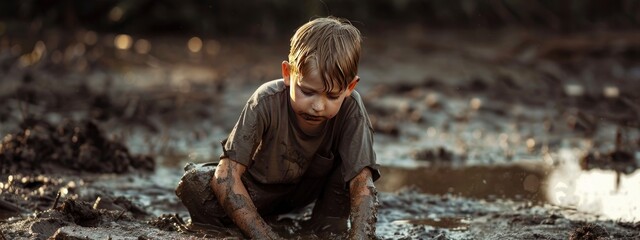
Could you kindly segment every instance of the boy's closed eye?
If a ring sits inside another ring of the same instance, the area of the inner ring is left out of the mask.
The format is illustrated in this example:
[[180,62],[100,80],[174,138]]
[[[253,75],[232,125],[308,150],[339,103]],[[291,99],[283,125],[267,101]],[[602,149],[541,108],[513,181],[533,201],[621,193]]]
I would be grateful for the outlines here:
[[302,90],[301,88],[301,91],[304,95],[309,96],[313,96],[314,94],[314,92],[306,90]]
[[[307,89],[301,86],[300,85],[300,89],[302,93],[306,96],[312,96],[316,94],[316,91]],[[340,97],[340,93],[327,93],[327,97],[332,100],[336,100]]]
[[329,93],[328,98],[332,100],[336,100],[340,97],[339,96],[338,94],[330,94]]

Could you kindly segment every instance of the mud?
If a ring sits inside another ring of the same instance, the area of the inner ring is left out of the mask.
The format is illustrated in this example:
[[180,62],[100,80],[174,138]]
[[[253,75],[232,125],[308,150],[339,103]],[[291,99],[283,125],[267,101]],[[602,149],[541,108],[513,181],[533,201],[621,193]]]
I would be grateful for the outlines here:
[[0,146],[0,165],[2,169],[2,174],[7,174],[19,172],[48,173],[54,172],[59,168],[92,172],[111,173],[121,173],[136,169],[150,171],[154,169],[155,163],[154,159],[148,156],[137,156],[130,154],[128,150],[123,144],[116,141],[107,140],[96,124],[91,121],[77,122],[66,119],[56,126],[44,120],[33,118],[27,118],[20,123],[21,130],[16,133],[5,135]]
[[[376,133],[375,146],[383,177],[376,182],[379,204],[375,234],[378,239],[552,239],[585,238],[640,239],[638,192],[640,177],[640,109],[638,56],[628,53],[638,50],[634,41],[626,45],[588,45],[569,49],[559,42],[585,38],[603,33],[576,34],[570,37],[540,32],[481,32],[399,29],[369,36],[365,45],[358,90],[365,100]],[[206,162],[219,159],[220,141],[228,134],[249,94],[264,81],[277,78],[286,47],[249,40],[219,39],[220,54],[181,52],[187,39],[165,38],[150,39],[153,49],[148,55],[117,49],[107,44],[90,45],[63,36],[57,46],[46,42],[48,54],[27,66],[16,60],[24,53],[3,52],[0,87],[0,234],[7,239],[243,239],[240,229],[193,224],[187,211],[173,193],[186,162]],[[312,207],[266,221],[279,235],[291,239],[344,239],[345,235],[308,231],[307,227]],[[37,41],[11,38],[8,43],[28,49]],[[608,39],[625,39],[625,34],[607,33]],[[113,36],[99,34],[100,42],[113,42]],[[61,63],[52,57],[56,51],[64,57]],[[80,44],[87,54],[73,54]]]

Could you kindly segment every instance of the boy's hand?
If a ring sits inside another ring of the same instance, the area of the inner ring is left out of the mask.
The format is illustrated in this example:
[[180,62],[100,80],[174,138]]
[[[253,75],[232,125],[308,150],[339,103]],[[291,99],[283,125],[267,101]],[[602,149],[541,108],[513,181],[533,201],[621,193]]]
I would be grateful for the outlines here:
[[349,184],[351,200],[351,211],[350,215],[351,219],[351,228],[349,232],[348,239],[375,239],[375,225],[377,221],[377,192],[373,183],[370,170],[368,168],[364,168],[357,176],[353,178]]
[[217,198],[227,214],[242,231],[247,236],[252,239],[281,239],[260,216],[245,187],[241,180],[241,176],[246,170],[245,166],[225,157],[219,163],[216,169],[214,176],[211,181],[211,186]]

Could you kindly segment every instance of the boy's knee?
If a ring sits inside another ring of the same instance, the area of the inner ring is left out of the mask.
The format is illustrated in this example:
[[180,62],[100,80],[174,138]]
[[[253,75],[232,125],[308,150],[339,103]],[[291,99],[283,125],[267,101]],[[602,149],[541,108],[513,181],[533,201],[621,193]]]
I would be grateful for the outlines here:
[[215,167],[202,164],[188,164],[185,168],[186,171],[180,180],[175,191],[178,197],[189,211],[196,210],[196,208],[201,207],[204,202],[216,199],[210,185],[211,179],[215,170]]
[[215,167],[201,166],[193,166],[192,164],[188,164],[185,168],[186,171],[182,177],[176,189],[176,195],[181,198],[183,198],[183,196],[187,196],[200,193],[201,192],[211,192],[210,183],[212,178],[215,171]]
[[[220,209],[216,198],[210,185],[211,180],[215,171],[215,166],[204,164],[188,164],[185,168],[186,171],[182,177],[175,191],[177,196],[190,213],[193,222],[202,222],[207,223],[211,221],[216,217],[224,216],[224,212]],[[217,221],[212,222],[217,224]]]

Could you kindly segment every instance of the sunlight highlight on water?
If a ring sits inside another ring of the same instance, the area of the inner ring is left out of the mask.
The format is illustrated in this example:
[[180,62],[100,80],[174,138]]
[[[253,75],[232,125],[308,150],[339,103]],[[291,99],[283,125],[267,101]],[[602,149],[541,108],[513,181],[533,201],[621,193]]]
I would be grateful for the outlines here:
[[569,149],[560,149],[559,155],[562,159],[563,164],[559,165],[548,177],[547,182],[549,187],[547,190],[548,201],[559,206],[574,208],[579,211],[595,214],[605,219],[632,221],[636,221],[640,220],[640,189],[640,169],[629,175],[621,173],[618,185],[616,183],[617,173],[611,170],[604,170],[594,169],[587,171],[582,170],[579,165],[578,161],[581,151]]

